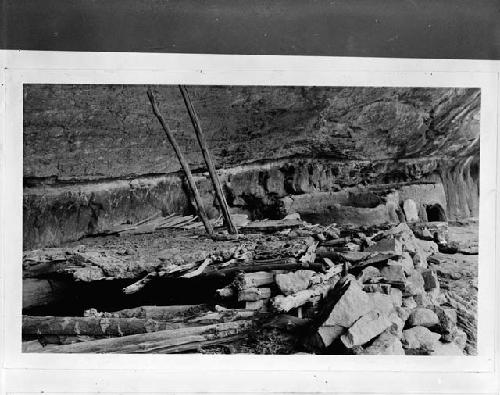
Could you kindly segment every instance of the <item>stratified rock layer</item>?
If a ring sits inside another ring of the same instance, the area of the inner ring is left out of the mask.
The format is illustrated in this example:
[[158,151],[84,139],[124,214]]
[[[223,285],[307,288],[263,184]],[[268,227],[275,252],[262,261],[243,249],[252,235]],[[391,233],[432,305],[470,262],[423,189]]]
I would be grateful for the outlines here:
[[[401,201],[412,199],[417,204],[419,220],[441,221],[478,215],[479,177],[479,125],[480,91],[476,89],[344,88],[316,87],[189,87],[194,105],[199,115],[217,168],[222,169],[221,176],[230,206],[259,218],[277,216],[283,196],[335,191],[362,184],[371,186],[395,184]],[[191,211],[189,201],[181,187],[178,162],[152,112],[143,86],[105,85],[25,85],[23,113],[24,153],[24,248],[54,245],[93,233],[112,225],[144,218],[159,208],[167,212]],[[205,165],[177,86],[163,86],[156,89],[161,108],[193,170],[201,176]],[[346,223],[359,212],[370,217],[373,223],[402,219],[395,202],[380,206],[376,194],[362,194],[333,209],[332,220],[336,216]],[[199,181],[205,185],[205,201],[213,215],[218,215],[209,182]],[[417,200],[419,196],[428,196],[426,201]],[[125,184],[145,184],[137,188]]]

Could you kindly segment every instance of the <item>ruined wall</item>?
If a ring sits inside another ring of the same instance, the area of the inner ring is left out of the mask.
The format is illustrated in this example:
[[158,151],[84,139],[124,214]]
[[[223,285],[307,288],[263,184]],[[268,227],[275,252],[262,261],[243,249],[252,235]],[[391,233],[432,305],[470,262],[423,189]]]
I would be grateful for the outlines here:
[[[480,91],[475,89],[339,88],[311,87],[220,87],[188,87],[208,139],[217,167],[225,170],[222,175],[230,203],[237,209],[253,204],[263,217],[270,212],[277,199],[285,195],[337,190],[347,186],[401,182],[428,181],[443,182],[450,218],[476,216],[478,211],[479,127]],[[190,210],[189,204],[179,185],[178,162],[151,111],[144,86],[48,85],[24,85],[24,175],[25,179],[24,218],[25,248],[59,243],[111,225],[145,217],[153,210],[161,208],[169,212]],[[201,177],[204,166],[189,119],[177,87],[164,86],[155,88],[161,108],[191,166]],[[137,191],[128,184],[146,179],[153,180]],[[213,202],[209,184],[199,181],[207,186],[203,192],[207,202]]]

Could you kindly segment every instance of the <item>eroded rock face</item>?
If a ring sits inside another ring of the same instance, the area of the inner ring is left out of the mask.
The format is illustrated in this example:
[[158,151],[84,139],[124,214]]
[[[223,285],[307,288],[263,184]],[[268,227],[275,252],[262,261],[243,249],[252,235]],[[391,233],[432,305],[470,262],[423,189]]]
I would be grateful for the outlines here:
[[[252,219],[275,216],[283,196],[323,192],[328,193],[363,184],[370,186],[394,184],[401,202],[407,199],[415,200],[420,220],[439,221],[478,215],[479,177],[479,121],[480,91],[475,89],[339,88],[317,87],[190,87],[190,93],[199,116],[231,206],[250,214]],[[24,240],[26,248],[54,245],[92,233],[96,214],[100,221],[114,224],[145,217],[158,207],[180,211],[189,210],[188,200],[179,185],[179,163],[151,111],[144,87],[116,85],[89,86],[53,85],[25,85],[23,113],[25,193]],[[176,86],[157,87],[159,103],[192,169],[200,175],[204,165],[189,119]],[[346,197],[333,208],[331,218],[348,223],[353,217],[366,215],[372,223],[401,221],[397,200],[387,204],[372,190]],[[115,188],[95,207],[87,203],[93,194],[100,195],[104,183],[167,176],[177,178],[175,190],[151,183],[140,191],[125,187]],[[43,184],[55,188],[48,202],[39,191]],[[207,207],[217,215],[210,187],[206,189]]]

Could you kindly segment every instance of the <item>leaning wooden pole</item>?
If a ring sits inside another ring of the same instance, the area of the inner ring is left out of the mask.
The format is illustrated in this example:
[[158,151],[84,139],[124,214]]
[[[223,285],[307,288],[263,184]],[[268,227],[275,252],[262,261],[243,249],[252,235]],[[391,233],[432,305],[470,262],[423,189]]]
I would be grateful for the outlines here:
[[151,89],[148,89],[147,94],[152,106],[153,112],[158,119],[165,133],[175,152],[183,170],[195,200],[197,212],[198,215],[202,221],[206,230],[209,235],[213,235],[213,229],[206,214],[202,201],[194,180],[188,164],[183,155],[180,148],[171,131],[164,119],[160,111],[154,95]]
[[186,88],[182,85],[178,85],[185,103],[199,143],[204,159],[206,163],[213,186],[229,233],[234,234],[238,233],[237,229],[233,223],[230,215],[228,205],[218,176],[209,150],[206,141],[199,119],[193,106]]

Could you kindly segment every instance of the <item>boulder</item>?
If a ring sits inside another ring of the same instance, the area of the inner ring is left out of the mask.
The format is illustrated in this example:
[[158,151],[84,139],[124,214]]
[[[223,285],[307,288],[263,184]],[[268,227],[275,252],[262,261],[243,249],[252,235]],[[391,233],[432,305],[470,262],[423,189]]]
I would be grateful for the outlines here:
[[364,315],[370,311],[372,307],[369,295],[360,288],[359,284],[355,281],[351,280],[348,285],[347,289],[334,306],[324,324],[332,326],[335,325],[339,325],[348,328],[360,317]]
[[285,295],[290,295],[302,290],[304,290],[308,288],[311,282],[311,279],[315,272],[311,270],[297,270],[296,272],[283,274],[276,274],[275,280],[281,292]]
[[403,203],[403,209],[406,219],[407,222],[417,222],[419,221],[418,210],[417,204],[411,199],[406,199]]
[[434,350],[441,336],[439,334],[432,332],[427,328],[422,326],[417,326],[403,331],[403,335],[402,342],[405,348],[421,349],[428,350]]
[[351,348],[355,346],[360,346],[366,343],[381,333],[393,324],[386,315],[377,311],[371,311],[354,323],[341,338],[342,343],[348,348]]
[[430,309],[420,307],[415,309],[411,312],[407,322],[409,326],[416,327],[416,326],[431,327],[439,324],[439,319],[436,313]]
[[386,331],[381,334],[373,341],[371,345],[365,348],[365,354],[370,355],[405,355],[400,339],[396,336],[389,332]]

